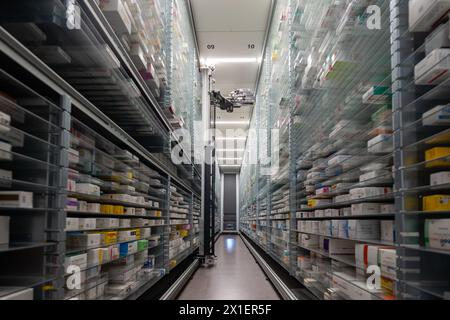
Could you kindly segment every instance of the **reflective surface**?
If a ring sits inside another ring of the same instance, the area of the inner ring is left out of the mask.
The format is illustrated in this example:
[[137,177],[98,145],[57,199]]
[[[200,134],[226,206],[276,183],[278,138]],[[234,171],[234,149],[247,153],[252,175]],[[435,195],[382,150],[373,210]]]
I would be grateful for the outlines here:
[[218,258],[215,266],[210,268],[200,268],[185,288],[178,299],[181,300],[216,300],[226,299],[233,300],[278,300],[278,296],[247,248],[238,235],[225,235],[220,237],[216,243],[216,254]]

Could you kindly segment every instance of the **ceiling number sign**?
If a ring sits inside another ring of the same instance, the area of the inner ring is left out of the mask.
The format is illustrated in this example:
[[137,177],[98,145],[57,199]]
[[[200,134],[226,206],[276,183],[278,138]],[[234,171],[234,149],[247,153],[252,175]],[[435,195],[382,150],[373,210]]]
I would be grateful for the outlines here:
[[255,49],[255,44],[248,44],[248,49],[251,49],[249,50],[254,49]]
[[215,49],[215,45],[213,44],[208,44],[207,47],[208,50],[214,50]]

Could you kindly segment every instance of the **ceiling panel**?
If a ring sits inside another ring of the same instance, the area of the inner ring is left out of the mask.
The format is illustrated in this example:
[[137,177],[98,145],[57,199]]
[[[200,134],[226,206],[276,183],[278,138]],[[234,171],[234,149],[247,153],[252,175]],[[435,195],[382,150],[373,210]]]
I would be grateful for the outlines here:
[[271,1],[269,0],[191,0],[196,27],[197,31],[264,31],[266,27],[266,23]]
[[[200,58],[208,60],[214,59],[245,58],[255,60],[238,63],[234,62],[214,62],[215,68],[213,75],[215,81],[213,88],[226,96],[233,90],[241,88],[254,89],[261,60],[264,38],[271,6],[272,0],[190,0],[193,13]],[[217,140],[217,147],[228,149],[244,149],[248,132],[248,123],[251,117],[253,106],[245,106],[241,108],[236,108],[232,114],[217,109],[217,121],[226,122],[217,126],[228,137],[232,136],[240,138],[235,140]],[[242,157],[242,151],[231,154],[219,154],[218,156],[231,157]],[[236,164],[242,161],[232,159],[229,163]],[[237,121],[244,123],[225,123]],[[226,134],[226,129],[232,130]],[[234,170],[239,169],[232,166]]]
[[202,32],[198,31],[197,34],[199,48],[201,57],[210,58],[234,58],[245,57],[260,58],[265,34],[264,31],[246,32]]

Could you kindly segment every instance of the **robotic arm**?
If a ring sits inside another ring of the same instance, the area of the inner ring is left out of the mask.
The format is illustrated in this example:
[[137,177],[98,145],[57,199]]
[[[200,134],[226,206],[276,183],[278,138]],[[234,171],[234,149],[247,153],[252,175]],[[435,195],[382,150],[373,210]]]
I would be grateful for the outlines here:
[[225,110],[230,113],[234,111],[234,108],[239,108],[243,105],[249,105],[254,104],[255,100],[253,94],[249,90],[237,89],[239,90],[232,91],[229,98],[226,98],[221,95],[220,91],[211,91],[211,103],[216,106],[220,108],[221,110]]

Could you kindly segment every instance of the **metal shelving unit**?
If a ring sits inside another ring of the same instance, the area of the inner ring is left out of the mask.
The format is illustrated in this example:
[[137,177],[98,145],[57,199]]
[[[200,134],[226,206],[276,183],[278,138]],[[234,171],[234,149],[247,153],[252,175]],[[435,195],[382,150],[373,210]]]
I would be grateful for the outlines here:
[[[34,2],[20,1],[2,9],[0,20],[0,58],[4,67],[0,73],[2,84],[1,111],[12,116],[9,124],[2,127],[1,139],[13,147],[2,146],[2,170],[12,171],[12,178],[1,178],[1,189],[33,192],[33,207],[16,208],[0,207],[1,216],[11,216],[11,243],[1,248],[2,262],[1,276],[2,296],[30,288],[35,299],[85,298],[90,299],[134,299],[143,294],[169,271],[169,186],[175,184],[192,196],[198,196],[198,188],[195,184],[197,173],[193,168],[185,178],[168,158],[169,140],[173,128],[159,106],[154,84],[139,68],[124,36],[117,32],[117,26],[95,1],[75,1],[43,0]],[[136,254],[114,255],[114,259],[88,265],[82,272],[83,283],[80,289],[64,293],[67,278],[65,265],[65,256],[126,242],[117,240],[87,247],[65,248],[67,218],[94,219],[118,219],[125,227],[102,227],[73,229],[69,232],[85,237],[89,233],[107,232],[117,234],[128,229],[127,222],[133,219],[151,225],[136,229],[148,229],[161,240]],[[105,289],[112,280],[129,275],[111,275],[111,266],[128,261],[133,257],[145,267],[136,273],[135,281],[128,286]],[[75,198],[82,203],[91,203],[124,209],[134,208],[145,210],[145,215],[110,213],[66,207],[66,199]],[[173,44],[160,43],[160,52],[153,52],[151,61],[163,85],[167,83],[163,70],[164,51]],[[73,165],[74,143],[82,132],[83,157],[90,157],[83,166]],[[68,185],[68,179],[72,179],[77,170],[75,181],[101,187],[92,195],[72,189],[76,184]],[[122,199],[106,199],[103,194],[119,192],[144,201],[158,202],[158,206]],[[145,11],[142,15],[156,14],[154,9]],[[146,8],[150,1],[137,1]],[[149,262],[144,251],[155,258]],[[14,10],[20,10],[23,15],[14,14]],[[116,158],[117,152],[126,157]],[[159,184],[154,184],[155,177],[160,180]],[[195,101],[194,92],[189,99]],[[160,11],[162,22],[165,13]],[[162,33],[153,29],[154,35]]]
[[[270,174],[267,185],[260,171],[257,175],[259,183],[256,192],[261,200],[254,215],[247,214],[241,221],[242,231],[259,244],[255,225],[263,222],[267,224],[267,246],[261,246],[267,252],[319,299],[384,299],[401,298],[397,287],[398,277],[382,271],[384,289],[374,292],[360,287],[365,281],[365,270],[356,259],[355,249],[340,254],[330,253],[327,246],[332,242],[339,247],[345,243],[349,248],[358,244],[373,246],[378,250],[398,250],[398,239],[386,241],[376,237],[365,239],[340,235],[331,231],[331,224],[344,224],[350,219],[361,225],[383,220],[383,225],[395,226],[397,236],[403,229],[397,224],[399,210],[394,205],[398,199],[397,186],[393,186],[392,168],[398,164],[393,159],[393,134],[396,129],[392,122],[391,101],[391,15],[400,14],[391,8],[393,1],[338,1],[330,0],[316,1],[292,0],[277,2],[263,64],[263,68],[257,95],[261,100],[255,109],[266,112],[267,129],[280,128],[278,157],[272,158],[272,166],[279,159],[280,171]],[[370,13],[366,10],[370,5],[378,7],[380,15],[380,28],[369,28],[368,20]],[[248,169],[242,167],[241,185],[248,184]],[[382,194],[369,194],[371,188],[382,188]],[[360,208],[362,203],[368,203],[380,209]],[[269,139],[266,150],[272,151],[275,143]],[[259,138],[258,147],[266,146],[266,142]],[[320,226],[326,229],[309,230]],[[255,111],[253,117],[262,117]],[[247,207],[241,206],[241,214]],[[415,192],[408,187],[408,193]],[[346,290],[358,292],[349,294]]]

